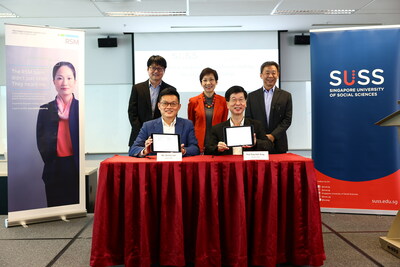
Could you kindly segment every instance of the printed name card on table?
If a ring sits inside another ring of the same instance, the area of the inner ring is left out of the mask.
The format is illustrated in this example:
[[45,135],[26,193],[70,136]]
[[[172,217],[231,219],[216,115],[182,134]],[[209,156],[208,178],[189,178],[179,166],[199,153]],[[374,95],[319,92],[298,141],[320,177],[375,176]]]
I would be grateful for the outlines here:
[[243,154],[243,159],[246,160],[269,160],[269,152],[267,151],[244,151]]
[[168,152],[158,152],[157,155],[157,161],[182,161],[182,153],[180,152],[172,152],[174,153]]

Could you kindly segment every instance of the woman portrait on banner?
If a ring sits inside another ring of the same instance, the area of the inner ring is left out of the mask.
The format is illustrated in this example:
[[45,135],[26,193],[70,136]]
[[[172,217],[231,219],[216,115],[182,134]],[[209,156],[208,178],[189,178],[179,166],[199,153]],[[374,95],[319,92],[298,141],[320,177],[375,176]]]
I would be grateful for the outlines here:
[[41,106],[38,114],[37,125],[37,145],[44,163],[44,167],[42,176],[45,186],[48,207],[73,204],[79,204],[79,104],[73,93],[76,88],[76,72],[74,66],[68,62],[58,62],[53,68],[53,81],[57,94],[54,100]]
[[228,115],[228,111],[225,99],[224,97],[216,94],[215,89],[218,82],[218,74],[214,69],[206,68],[200,72],[200,83],[204,90],[200,95],[190,98],[188,106],[188,119],[192,121],[194,125],[196,138],[197,138],[200,151],[203,155],[205,145],[210,135],[212,126],[227,120]]

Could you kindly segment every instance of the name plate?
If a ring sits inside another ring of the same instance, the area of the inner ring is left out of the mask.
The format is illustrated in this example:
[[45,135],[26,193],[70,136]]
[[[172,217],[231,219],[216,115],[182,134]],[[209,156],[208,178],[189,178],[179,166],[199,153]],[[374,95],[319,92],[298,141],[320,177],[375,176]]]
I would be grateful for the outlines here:
[[180,152],[172,152],[174,153],[168,152],[158,152],[157,155],[156,160],[159,161],[182,161],[182,153]]
[[246,160],[269,160],[269,152],[267,151],[244,151],[243,154],[243,159]]

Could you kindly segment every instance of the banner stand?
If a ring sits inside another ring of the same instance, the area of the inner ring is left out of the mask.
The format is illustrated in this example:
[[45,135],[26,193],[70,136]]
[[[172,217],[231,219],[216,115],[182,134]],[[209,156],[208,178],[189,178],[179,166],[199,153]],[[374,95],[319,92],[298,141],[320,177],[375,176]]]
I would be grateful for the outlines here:
[[398,110],[397,102],[400,98],[400,77],[398,73],[400,66],[399,55],[400,25],[386,25],[374,27],[357,27],[310,30],[311,79],[312,83],[312,156],[315,166],[321,210],[344,213],[379,214],[396,215],[400,207],[400,141],[397,128],[389,127],[380,127],[376,122]]
[[86,195],[84,121],[84,70],[85,32],[81,30],[62,29],[44,26],[5,24],[5,40],[7,115],[7,183],[8,217],[5,221],[5,227],[18,226],[27,227],[28,224],[73,218],[87,216]]
[[27,228],[29,224],[45,222],[52,221],[61,220],[68,221],[68,219],[78,218],[81,217],[86,217],[87,215],[86,210],[84,211],[78,212],[76,211],[62,215],[49,216],[45,214],[40,215],[42,216],[32,217],[28,218],[30,219],[20,220],[14,220],[10,221],[9,219],[5,219],[5,226],[6,228],[16,226],[22,226],[25,228]]

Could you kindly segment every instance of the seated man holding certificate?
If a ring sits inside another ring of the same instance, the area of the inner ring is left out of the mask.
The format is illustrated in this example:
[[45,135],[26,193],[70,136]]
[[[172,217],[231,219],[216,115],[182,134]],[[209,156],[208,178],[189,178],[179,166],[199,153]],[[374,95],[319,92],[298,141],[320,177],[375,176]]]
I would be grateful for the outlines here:
[[265,132],[261,123],[258,121],[244,117],[244,112],[246,108],[247,93],[242,86],[233,86],[226,91],[225,96],[226,102],[231,115],[230,119],[212,127],[209,141],[206,145],[205,154],[212,155],[242,155],[244,151],[270,151],[273,147],[273,143],[265,136]]
[[179,94],[175,89],[170,87],[161,91],[159,96],[158,107],[161,113],[161,117],[144,123],[137,137],[129,151],[129,156],[142,157],[149,155],[154,155],[158,152],[182,152],[182,156],[190,156],[199,155],[199,149],[196,137],[194,133],[194,128],[193,123],[189,120],[177,117],[178,112],[181,107]]

